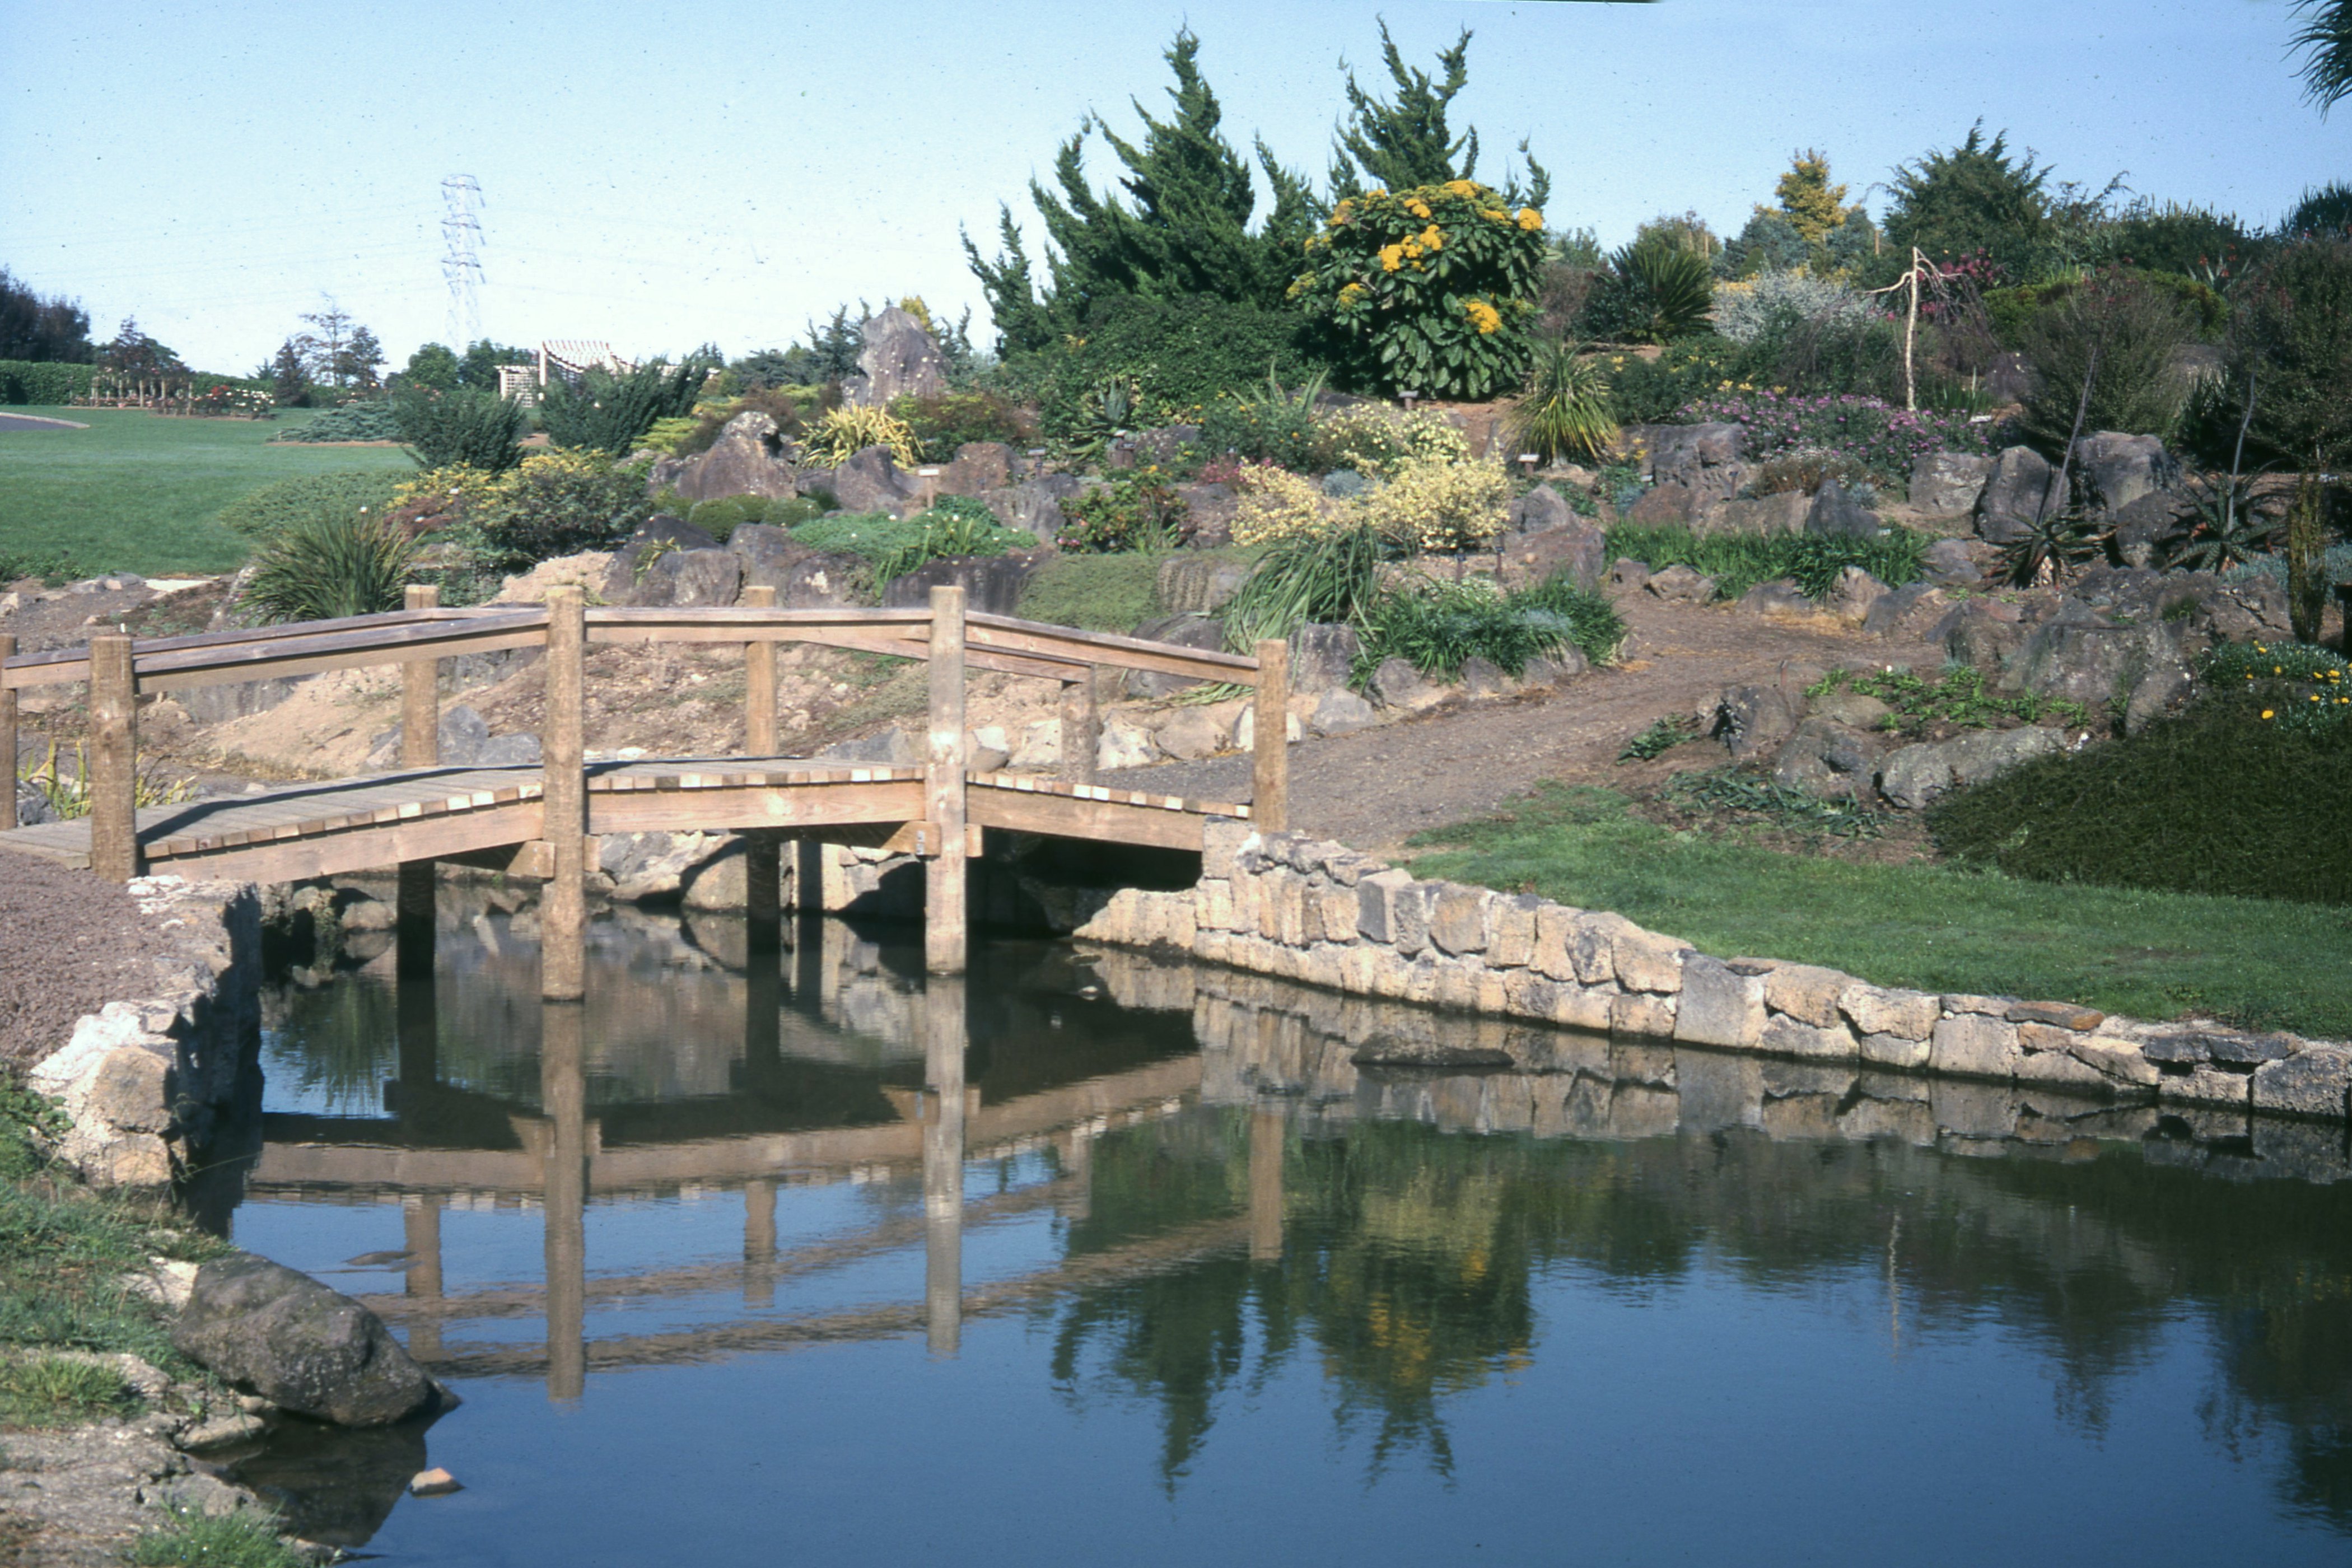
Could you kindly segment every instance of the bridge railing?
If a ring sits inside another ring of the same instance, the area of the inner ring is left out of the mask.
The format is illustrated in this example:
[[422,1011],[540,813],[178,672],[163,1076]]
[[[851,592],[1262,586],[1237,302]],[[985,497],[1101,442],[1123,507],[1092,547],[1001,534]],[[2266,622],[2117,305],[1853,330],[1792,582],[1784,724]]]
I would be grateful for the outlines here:
[[924,609],[779,609],[772,588],[752,587],[739,606],[702,608],[588,607],[578,587],[552,588],[544,605],[442,608],[436,587],[411,586],[403,611],[186,637],[135,639],[119,632],[100,632],[82,648],[17,657],[13,636],[0,634],[0,777],[16,779],[19,691],[47,686],[86,683],[89,718],[90,867],[123,880],[141,868],[135,816],[137,705],[142,695],[388,664],[403,669],[401,764],[413,768],[436,765],[441,659],[536,647],[546,653],[547,704],[541,738],[548,833],[559,871],[551,896],[560,906],[578,894],[575,859],[585,834],[584,654],[590,645],[732,643],[746,650],[745,756],[777,756],[776,647],[803,643],[929,661],[930,665],[925,801],[933,934],[961,960],[963,862],[969,851],[964,804],[969,761],[964,718],[965,678],[973,668],[1061,683],[1065,768],[1077,782],[1090,782],[1100,735],[1101,672],[1135,670],[1252,689],[1255,697],[1253,818],[1271,829],[1286,819],[1287,647],[1280,639],[1258,643],[1255,658],[1185,647],[967,611],[961,587],[935,588]]

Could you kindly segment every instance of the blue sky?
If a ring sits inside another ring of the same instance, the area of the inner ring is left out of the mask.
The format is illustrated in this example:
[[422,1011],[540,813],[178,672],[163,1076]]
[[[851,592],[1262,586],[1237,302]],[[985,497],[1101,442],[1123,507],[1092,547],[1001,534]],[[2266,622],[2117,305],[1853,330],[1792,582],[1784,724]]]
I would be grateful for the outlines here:
[[2352,176],[2352,107],[2326,122],[2301,101],[2285,54],[2294,22],[2285,0],[1674,0],[1641,5],[1413,0],[1078,0],[613,4],[220,5],[0,0],[0,261],[41,289],[78,296],[106,331],[127,313],[202,367],[247,370],[331,293],[402,359],[445,330],[440,181],[463,171],[484,190],[482,326],[503,342],[601,337],[640,354],[715,342],[731,353],[785,342],[840,300],[917,292],[952,311],[979,300],[956,243],[960,224],[992,244],[998,200],[1026,217],[1025,183],[1090,107],[1131,128],[1130,95],[1160,102],[1163,47],[1189,21],[1237,142],[1260,132],[1287,163],[1326,167],[1345,59],[1377,73],[1377,17],[1423,63],[1465,25],[1477,31],[1464,110],[1496,159],[1526,134],[1556,177],[1548,216],[1620,242],[1647,216],[1692,208],[1735,229],[1800,146],[1819,146],[1857,193],[1981,119],[2074,178],[2275,219],[2308,184]]

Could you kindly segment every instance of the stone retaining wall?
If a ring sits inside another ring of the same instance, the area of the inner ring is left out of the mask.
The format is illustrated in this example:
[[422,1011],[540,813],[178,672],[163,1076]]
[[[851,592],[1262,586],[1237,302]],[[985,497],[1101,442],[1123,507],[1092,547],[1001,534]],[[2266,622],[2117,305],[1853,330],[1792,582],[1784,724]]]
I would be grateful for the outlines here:
[[260,980],[260,904],[253,886],[159,876],[131,880],[128,889],[175,940],[176,954],[161,965],[155,991],[147,996],[112,1001],[78,1021],[68,1044],[37,1062],[27,1076],[29,1088],[59,1102],[71,1123],[53,1152],[95,1186],[162,1188],[189,1172],[221,1113],[234,1103],[240,1070],[257,1047]]
[[2071,1004],[1878,987],[1832,969],[1762,959],[1714,957],[1615,915],[1449,882],[1423,880],[1337,844],[1294,833],[1262,835],[1243,821],[1211,820],[1200,881],[1187,891],[1119,891],[1076,935],[1108,944],[1178,951],[1210,962],[1334,991],[1467,1013],[1789,1058],[2066,1089],[2126,1100],[2343,1121],[2352,1114],[2352,1047],[2278,1033],[2252,1033],[2198,1023],[2144,1024]]

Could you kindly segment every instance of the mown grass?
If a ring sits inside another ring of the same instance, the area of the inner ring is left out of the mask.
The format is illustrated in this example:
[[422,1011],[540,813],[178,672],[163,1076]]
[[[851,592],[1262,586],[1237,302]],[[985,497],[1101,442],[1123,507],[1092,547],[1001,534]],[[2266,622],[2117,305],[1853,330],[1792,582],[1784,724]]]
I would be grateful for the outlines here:
[[217,521],[222,508],[274,480],[296,475],[363,469],[414,470],[398,447],[269,443],[269,437],[310,413],[289,413],[273,421],[164,418],[136,411],[43,408],[26,412],[87,424],[88,429],[0,433],[0,560],[89,574],[126,570],[148,575],[226,573],[242,564],[253,544]]
[[2352,914],[2342,909],[2271,900],[2023,881],[1944,866],[1875,864],[1780,852],[1718,837],[1676,831],[1629,816],[1626,797],[1608,790],[1553,784],[1493,818],[1426,833],[1413,840],[1413,874],[1532,892],[1577,907],[1608,910],[1719,955],[1751,955],[1830,965],[1881,984],[2065,1000],[2156,1020],[2193,1013],[2332,1037],[2352,1037]]

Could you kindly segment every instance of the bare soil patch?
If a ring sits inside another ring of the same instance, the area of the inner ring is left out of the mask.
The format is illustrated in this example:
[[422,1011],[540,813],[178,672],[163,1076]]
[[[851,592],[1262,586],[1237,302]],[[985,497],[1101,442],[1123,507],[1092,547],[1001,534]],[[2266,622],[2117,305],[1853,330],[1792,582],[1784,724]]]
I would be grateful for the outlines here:
[[157,982],[157,963],[172,951],[164,934],[121,886],[23,852],[0,848],[0,1064],[22,1068],[67,1044],[75,1021],[111,1000],[128,1000],[152,992]]

